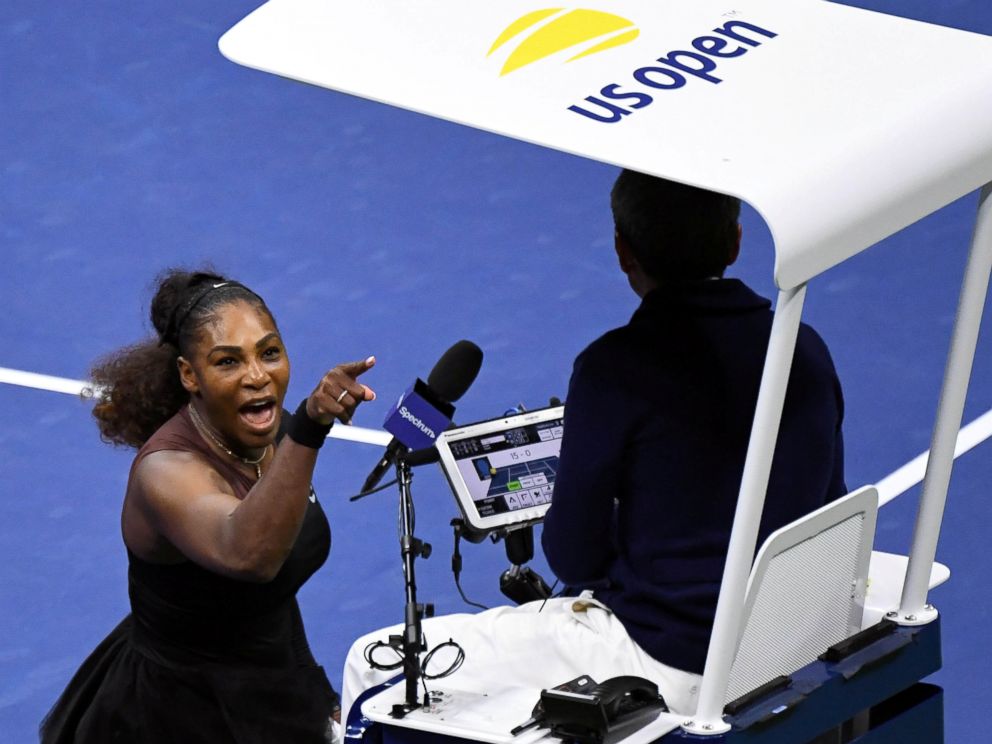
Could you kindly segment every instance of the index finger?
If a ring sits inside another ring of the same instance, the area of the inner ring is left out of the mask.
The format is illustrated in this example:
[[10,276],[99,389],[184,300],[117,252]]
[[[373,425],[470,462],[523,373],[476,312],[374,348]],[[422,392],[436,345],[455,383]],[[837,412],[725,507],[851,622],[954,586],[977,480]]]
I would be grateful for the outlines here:
[[363,360],[345,363],[338,365],[339,369],[351,378],[356,378],[375,365],[375,356],[370,356]]

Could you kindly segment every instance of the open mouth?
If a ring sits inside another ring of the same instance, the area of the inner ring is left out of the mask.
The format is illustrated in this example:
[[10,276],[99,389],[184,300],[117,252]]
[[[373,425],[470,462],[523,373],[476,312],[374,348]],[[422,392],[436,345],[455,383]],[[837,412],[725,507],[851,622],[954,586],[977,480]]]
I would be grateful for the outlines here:
[[254,401],[243,406],[238,410],[241,417],[247,424],[253,428],[267,428],[274,422],[276,413],[276,402],[272,399],[264,399],[266,400]]

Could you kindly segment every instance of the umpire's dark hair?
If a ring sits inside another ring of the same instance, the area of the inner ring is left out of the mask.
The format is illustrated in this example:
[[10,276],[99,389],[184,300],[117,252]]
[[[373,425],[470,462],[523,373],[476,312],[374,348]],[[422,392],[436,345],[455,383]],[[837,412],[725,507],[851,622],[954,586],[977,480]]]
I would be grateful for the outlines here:
[[723,275],[738,237],[738,221],[741,203],[737,198],[624,169],[616,180],[611,193],[611,205],[616,230],[627,242],[644,271],[657,281],[695,280]]

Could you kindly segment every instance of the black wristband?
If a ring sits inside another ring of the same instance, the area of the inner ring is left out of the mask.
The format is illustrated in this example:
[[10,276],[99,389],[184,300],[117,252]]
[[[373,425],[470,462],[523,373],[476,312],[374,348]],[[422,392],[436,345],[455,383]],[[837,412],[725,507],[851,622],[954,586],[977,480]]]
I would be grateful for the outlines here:
[[293,414],[289,417],[286,428],[286,434],[295,442],[303,446],[315,449],[320,449],[324,442],[332,426],[333,422],[324,425],[313,420],[307,413],[307,399],[304,399]]

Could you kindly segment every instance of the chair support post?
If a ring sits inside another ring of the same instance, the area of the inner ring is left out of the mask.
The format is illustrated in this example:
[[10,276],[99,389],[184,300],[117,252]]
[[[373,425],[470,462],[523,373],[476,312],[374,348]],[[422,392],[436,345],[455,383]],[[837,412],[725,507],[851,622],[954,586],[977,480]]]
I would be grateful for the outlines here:
[[937,612],[925,603],[953,465],[955,445],[962,418],[992,266],[992,182],[982,189],[977,219],[960,295],[959,303],[938,407],[909,560],[897,620],[904,624],[918,624],[932,621]]
[[806,284],[779,292],[756,408],[718,601],[713,630],[708,650],[696,715],[682,727],[691,733],[706,735],[722,733],[730,728],[722,719],[727,686],[740,631],[740,619],[745,598],[748,578],[751,570],[779,427],[799,329],[806,290]]

